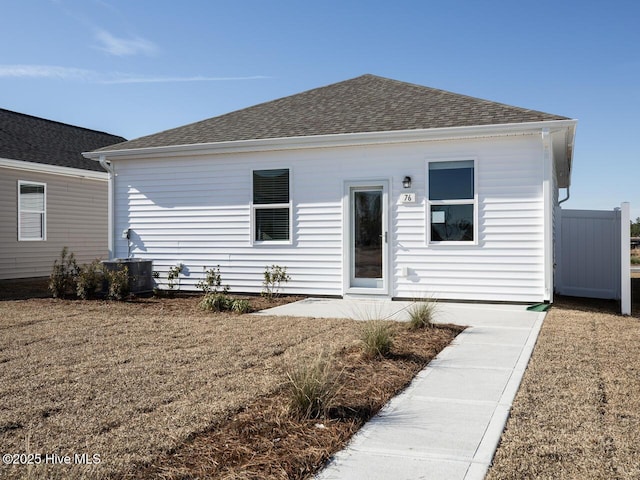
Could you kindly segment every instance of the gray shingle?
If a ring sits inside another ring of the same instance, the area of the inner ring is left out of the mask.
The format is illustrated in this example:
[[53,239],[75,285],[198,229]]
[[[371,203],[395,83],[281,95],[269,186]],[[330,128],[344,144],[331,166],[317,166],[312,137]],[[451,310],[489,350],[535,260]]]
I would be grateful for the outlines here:
[[364,75],[352,79],[268,102],[184,126],[143,137],[103,149],[101,151],[259,139],[370,132],[532,122],[568,119],[564,117],[489,101],[449,92],[371,75]]
[[98,162],[84,158],[80,153],[121,142],[127,140],[122,137],[53,121],[7,110],[0,108],[0,158],[25,161],[95,171],[104,171]]

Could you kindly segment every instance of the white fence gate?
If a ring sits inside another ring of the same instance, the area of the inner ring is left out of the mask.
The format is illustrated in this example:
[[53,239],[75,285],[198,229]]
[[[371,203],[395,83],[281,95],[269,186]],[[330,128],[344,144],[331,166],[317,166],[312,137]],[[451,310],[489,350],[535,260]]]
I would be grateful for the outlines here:
[[[622,313],[630,313],[629,206],[627,202],[620,208],[610,211],[564,210],[559,209],[557,213],[559,222],[556,232],[556,258],[555,287],[557,294],[584,297],[622,300]],[[629,304],[626,312],[625,303]]]

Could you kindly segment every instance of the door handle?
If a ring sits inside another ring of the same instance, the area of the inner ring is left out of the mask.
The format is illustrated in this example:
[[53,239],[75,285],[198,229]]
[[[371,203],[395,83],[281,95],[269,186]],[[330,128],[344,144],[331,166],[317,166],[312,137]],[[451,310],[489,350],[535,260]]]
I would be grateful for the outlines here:
[[385,231],[384,234],[379,235],[380,238],[384,238],[384,242],[385,244],[388,243],[388,232]]

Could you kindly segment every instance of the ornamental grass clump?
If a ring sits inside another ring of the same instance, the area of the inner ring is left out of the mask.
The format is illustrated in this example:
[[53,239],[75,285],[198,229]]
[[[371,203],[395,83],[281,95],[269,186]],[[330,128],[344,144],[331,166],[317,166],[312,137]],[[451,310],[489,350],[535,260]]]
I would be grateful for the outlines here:
[[419,329],[433,327],[433,322],[435,314],[437,310],[437,302],[433,299],[418,300],[410,306],[408,310],[409,316],[409,324],[412,329]]
[[336,370],[326,353],[322,353],[315,359],[310,362],[304,363],[291,369],[287,373],[287,382],[285,387],[290,399],[289,408],[292,415],[298,418],[305,419],[318,418],[325,415],[331,407],[340,389],[341,373]]
[[385,357],[390,354],[393,344],[393,331],[390,323],[380,320],[368,320],[363,322],[361,333],[361,340],[365,356],[369,358]]

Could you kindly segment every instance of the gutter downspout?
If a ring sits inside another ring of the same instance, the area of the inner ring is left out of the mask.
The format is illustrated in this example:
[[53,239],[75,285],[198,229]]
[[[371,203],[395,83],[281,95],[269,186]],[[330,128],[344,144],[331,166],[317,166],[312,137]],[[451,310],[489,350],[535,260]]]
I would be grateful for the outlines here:
[[553,210],[554,206],[552,172],[552,141],[550,133],[548,129],[544,128],[541,133],[542,147],[542,172],[544,223],[544,237],[543,241],[544,247],[544,302],[553,303],[553,235]]
[[99,160],[100,165],[108,172],[108,252],[109,260],[113,259],[115,254],[114,223],[114,192],[115,172],[112,165],[107,161],[105,155],[100,155]]
[[558,206],[567,201],[570,199],[570,187],[567,187],[566,192],[566,197],[558,202]]

